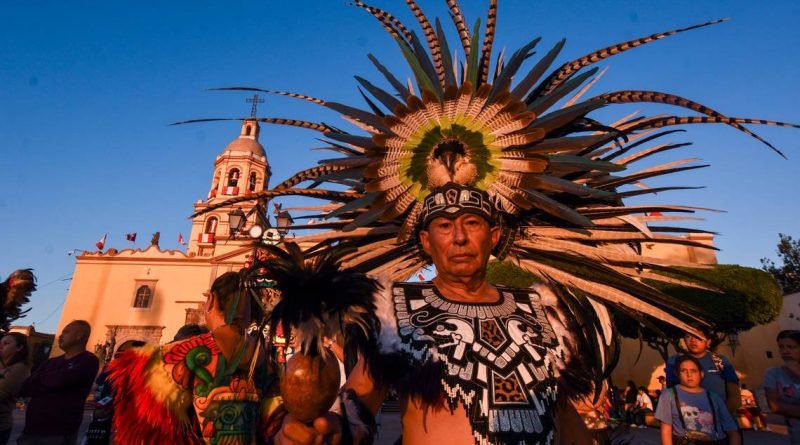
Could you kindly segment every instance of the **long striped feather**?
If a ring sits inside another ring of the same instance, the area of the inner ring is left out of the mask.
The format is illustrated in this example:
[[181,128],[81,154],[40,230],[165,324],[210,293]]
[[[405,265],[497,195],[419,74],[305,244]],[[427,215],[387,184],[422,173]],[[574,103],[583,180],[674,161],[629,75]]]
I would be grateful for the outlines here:
[[301,196],[334,201],[348,202],[363,196],[357,193],[328,190],[314,189],[299,189],[289,188],[291,189],[273,190],[275,189],[261,191],[253,194],[235,197],[213,205],[206,207],[199,211],[194,213],[191,217],[196,217],[221,208],[230,206],[241,202],[254,201],[261,199],[270,199],[280,196]]
[[263,123],[292,126],[313,130],[324,133],[337,134],[338,130],[325,124],[285,118],[264,118],[243,117],[239,118],[213,118],[195,119],[176,122],[169,125],[181,125],[185,124],[198,123],[222,121],[237,121],[254,120]]
[[464,17],[456,0],[446,0],[448,6],[451,12],[451,18],[457,30],[466,58],[470,57],[470,47],[471,37],[466,24]]
[[[755,124],[777,126],[785,127],[800,128],[800,125],[776,121],[756,119],[729,117],[707,116],[689,116],[685,117],[673,116],[661,116],[643,120],[631,129],[636,130],[658,128],[669,126],[692,124],[719,123],[728,124]],[[782,157],[787,158],[784,154],[774,146],[748,130],[745,129],[745,132],[768,146]]]
[[[598,97],[603,99],[611,103],[631,103],[644,102],[666,104],[672,105],[693,110],[711,117],[722,118],[727,117],[709,107],[679,96],[655,91],[628,90],[604,94]],[[779,153],[780,153],[774,146],[753,132],[735,121],[726,123],[760,141]]]
[[670,31],[654,34],[640,38],[620,43],[592,52],[572,61],[566,63],[554,72],[537,87],[533,94],[534,97],[542,96],[550,93],[555,88],[580,69],[598,62],[604,59],[652,42],[680,33],[720,23],[729,19],[720,19]]
[[416,18],[422,29],[430,51],[435,71],[440,84],[443,88],[446,84],[445,73],[445,66],[442,59],[441,48],[436,32],[430,22],[414,0],[406,0],[407,4]]
[[235,87],[225,87],[209,88],[208,91],[246,91],[261,92],[269,94],[278,95],[304,100],[317,104],[324,105],[325,101],[321,99],[306,95],[297,93],[264,89],[251,87],[242,87],[239,86]]
[[374,16],[381,24],[388,33],[394,38],[403,40],[408,44],[411,40],[411,34],[405,25],[399,20],[389,13],[379,8],[368,5],[360,0],[355,0],[353,4],[364,9]]
[[316,166],[296,173],[274,187],[275,190],[288,189],[308,180],[312,180],[324,175],[338,171],[351,168],[348,166],[339,166],[326,164],[324,165]]
[[487,83],[491,59],[492,48],[494,40],[496,28],[497,6],[497,0],[490,0],[484,34],[484,38],[481,52],[479,73],[478,77],[479,83],[476,85],[481,85]]

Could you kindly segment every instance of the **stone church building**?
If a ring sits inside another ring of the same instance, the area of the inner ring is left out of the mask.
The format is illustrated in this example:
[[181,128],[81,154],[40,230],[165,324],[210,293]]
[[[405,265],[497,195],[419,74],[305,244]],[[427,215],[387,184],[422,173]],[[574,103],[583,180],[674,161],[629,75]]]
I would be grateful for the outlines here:
[[[178,329],[187,323],[203,323],[202,314],[208,290],[218,276],[229,271],[239,271],[252,250],[249,237],[231,237],[229,225],[229,213],[237,209],[248,215],[245,230],[255,222],[254,203],[245,202],[232,207],[222,208],[193,219],[187,251],[163,250],[155,243],[144,249],[132,249],[85,252],[78,256],[71,284],[58,327],[59,333],[70,320],[83,319],[92,324],[92,334],[87,348],[105,356],[128,341],[143,341],[154,344],[162,344],[172,340]],[[268,188],[271,172],[264,148],[259,142],[259,123],[254,120],[244,120],[240,133],[215,159],[211,186],[207,199],[193,204],[195,212],[224,200],[257,192]],[[52,356],[62,352],[54,345]]]

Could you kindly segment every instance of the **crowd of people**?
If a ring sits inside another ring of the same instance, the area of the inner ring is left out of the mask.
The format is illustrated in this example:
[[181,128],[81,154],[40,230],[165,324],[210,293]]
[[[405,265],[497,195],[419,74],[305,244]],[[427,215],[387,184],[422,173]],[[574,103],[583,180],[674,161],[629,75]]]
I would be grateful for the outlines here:
[[683,444],[741,444],[743,439],[741,432],[743,427],[770,431],[764,411],[782,415],[788,427],[790,444],[800,445],[800,331],[786,330],[779,332],[777,342],[784,365],[766,369],[762,385],[767,406],[761,407],[752,391],[740,381],[729,358],[711,351],[711,332],[700,329],[701,336],[687,334],[682,341],[685,347],[681,353],[669,357],[665,369],[665,376],[657,376],[657,387],[651,390],[644,386],[637,387],[633,381],[628,381],[624,389],[611,388],[603,405],[606,418],[634,428],[660,427],[662,445]]
[[[710,351],[710,333],[700,331],[705,336],[687,335],[684,339],[685,351],[668,358],[664,376],[658,376],[658,387],[652,391],[629,380],[623,392],[610,387],[604,406],[607,416],[633,427],[644,428],[661,424],[661,444],[742,444],[740,417],[754,429],[768,429],[765,418],[752,392],[740,382],[728,357]],[[98,371],[98,359],[85,348],[91,329],[87,321],[77,320],[68,324],[58,337],[58,345],[65,353],[45,362],[31,374],[27,361],[29,353],[26,335],[16,332],[5,333],[0,339],[0,445],[8,444],[13,424],[12,414],[19,397],[26,399],[25,427],[17,440],[17,444],[68,445],[77,444],[79,428],[83,419],[84,405]],[[800,331],[782,331],[776,338],[784,365],[771,368],[765,373],[763,385],[770,412],[785,416],[789,431],[791,444],[800,444]],[[106,425],[89,431],[85,444],[110,444],[113,391],[108,383],[108,372],[104,370],[97,379],[96,408],[92,425]],[[180,329],[173,340],[178,343],[202,335],[211,335],[205,326],[187,325]],[[343,351],[338,343],[327,338],[325,346],[333,351],[339,361],[343,361]],[[127,347],[144,347],[143,341],[120,348],[114,357],[119,357]]]
[[76,443],[80,426],[83,419],[85,404],[99,370],[99,360],[94,354],[87,351],[86,347],[92,327],[84,320],[75,320],[65,326],[58,338],[58,345],[64,353],[46,361],[31,373],[28,361],[28,344],[26,335],[10,331],[0,338],[0,445],[8,443],[12,433],[13,413],[19,397],[26,401],[24,429],[15,442],[20,445],[71,445]]

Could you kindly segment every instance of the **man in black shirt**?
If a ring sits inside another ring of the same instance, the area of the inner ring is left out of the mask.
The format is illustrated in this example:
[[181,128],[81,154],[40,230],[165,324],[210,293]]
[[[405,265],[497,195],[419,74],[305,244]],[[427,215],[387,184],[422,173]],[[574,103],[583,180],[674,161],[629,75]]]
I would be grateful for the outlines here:
[[59,346],[65,353],[44,362],[23,386],[21,397],[31,397],[26,411],[25,427],[17,442],[20,445],[74,445],[83,416],[84,405],[99,368],[99,361],[95,355],[86,351],[86,346],[92,329],[88,322],[81,320],[74,320],[65,327],[58,339]]

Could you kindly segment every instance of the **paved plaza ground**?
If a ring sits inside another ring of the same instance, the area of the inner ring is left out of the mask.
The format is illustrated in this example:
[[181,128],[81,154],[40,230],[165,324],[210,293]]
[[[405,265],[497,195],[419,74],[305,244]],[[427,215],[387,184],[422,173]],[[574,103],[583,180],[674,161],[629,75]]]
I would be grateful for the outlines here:
[[[785,426],[779,423],[781,420],[776,417],[775,419],[769,418],[770,423],[769,427],[774,431],[745,431],[744,440],[744,445],[788,445],[789,442]],[[394,445],[400,434],[400,414],[397,412],[382,413],[378,439],[375,445]],[[643,429],[631,429],[627,437],[631,439],[628,443],[634,445],[660,445],[659,429],[651,427]],[[438,444],[441,445],[452,445],[450,444]],[[451,444],[454,445],[463,445],[461,444]]]
[[[763,431],[746,431],[744,445],[785,445],[789,444],[785,426],[781,424],[779,418],[769,416],[770,427],[773,431],[769,432]],[[400,434],[400,413],[393,410],[382,413],[378,439],[375,445],[394,445]],[[652,428],[630,430],[630,443],[636,445],[660,445],[658,428]],[[9,445],[16,445],[16,438],[22,430],[24,423],[24,410],[14,410],[14,428]],[[91,411],[85,411],[84,421],[82,425],[80,437],[82,440],[91,417]],[[438,444],[442,445],[463,445],[461,444]]]

